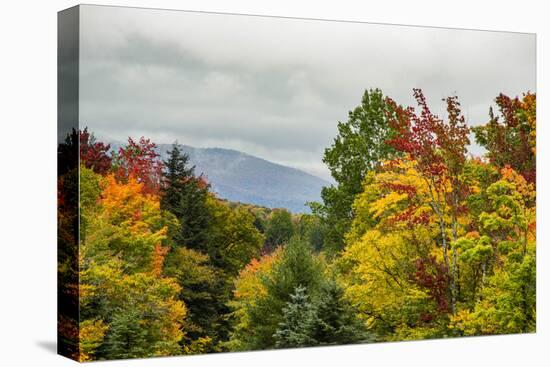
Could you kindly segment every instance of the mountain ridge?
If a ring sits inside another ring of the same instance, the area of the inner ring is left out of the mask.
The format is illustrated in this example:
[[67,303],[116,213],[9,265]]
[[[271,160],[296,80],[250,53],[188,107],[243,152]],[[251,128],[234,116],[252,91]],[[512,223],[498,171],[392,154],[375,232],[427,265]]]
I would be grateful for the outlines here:
[[[183,144],[177,144],[183,153],[188,154],[190,163],[195,166],[195,175],[202,174],[210,184],[212,190],[221,198],[237,202],[246,203],[273,208],[285,208],[294,213],[309,213],[310,209],[305,203],[321,200],[320,194],[322,187],[331,185],[331,183],[317,176],[299,169],[272,162],[266,159],[233,149],[215,147],[199,148]],[[173,144],[157,144],[157,151],[163,160],[166,160]],[[122,144],[112,142],[111,148],[117,150]]]

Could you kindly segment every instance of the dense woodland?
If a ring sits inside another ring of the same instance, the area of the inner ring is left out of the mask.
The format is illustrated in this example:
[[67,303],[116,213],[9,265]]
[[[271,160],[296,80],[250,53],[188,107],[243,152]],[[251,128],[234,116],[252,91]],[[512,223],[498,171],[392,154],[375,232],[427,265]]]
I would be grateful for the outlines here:
[[[59,147],[60,163],[72,147],[79,147],[80,166],[72,170],[60,167],[59,215],[62,255],[76,245],[69,232],[76,215],[68,209],[67,189],[79,179],[80,200],[79,255],[77,267],[61,255],[59,265],[60,279],[78,279],[78,285],[68,283],[62,294],[79,294],[80,319],[61,318],[61,329],[67,339],[79,340],[73,352],[80,361],[189,354],[465,336],[534,332],[536,323],[535,218],[536,189],[535,184],[536,95],[529,93],[515,99],[501,94],[495,98],[496,111],[490,109],[487,121],[472,121],[467,125],[457,97],[445,98],[446,116],[433,115],[421,90],[413,90],[417,106],[403,106],[376,89],[365,92],[360,103],[339,126],[333,144],[325,150],[324,159],[336,183],[323,189],[321,203],[310,203],[312,214],[294,214],[284,209],[271,209],[223,200],[211,192],[209,184],[191,165],[175,143],[166,160],[161,160],[151,140],[129,138],[127,144],[114,152],[86,130],[75,132]],[[474,157],[467,152],[472,139],[487,150],[483,157]]]

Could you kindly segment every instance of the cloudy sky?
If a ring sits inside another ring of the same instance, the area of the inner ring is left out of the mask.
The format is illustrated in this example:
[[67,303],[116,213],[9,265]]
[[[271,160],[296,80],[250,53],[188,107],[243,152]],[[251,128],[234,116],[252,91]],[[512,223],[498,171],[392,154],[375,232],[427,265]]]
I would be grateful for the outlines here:
[[488,109],[497,94],[519,95],[536,87],[535,62],[535,35],[524,34],[306,20],[108,7],[83,6],[81,12],[80,121],[103,140],[124,141],[129,137],[147,136],[159,143],[171,143],[176,140],[190,146],[232,148],[279,163],[302,169],[327,179],[329,175],[321,160],[324,148],[330,145],[336,133],[336,122],[347,119],[347,112],[359,104],[363,90],[377,87],[400,103],[412,105],[412,88],[419,87],[423,89],[433,110],[443,116],[444,107],[440,99],[452,94],[459,95],[469,125],[486,122]]

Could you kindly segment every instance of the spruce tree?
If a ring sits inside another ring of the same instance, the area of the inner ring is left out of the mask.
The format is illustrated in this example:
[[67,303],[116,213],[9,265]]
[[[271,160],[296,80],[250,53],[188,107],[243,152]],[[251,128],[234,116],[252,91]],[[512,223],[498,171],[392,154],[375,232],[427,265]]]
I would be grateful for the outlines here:
[[319,345],[337,345],[372,341],[373,339],[367,331],[365,326],[362,321],[357,318],[357,312],[345,298],[343,289],[333,280],[328,280],[322,286],[318,296],[314,303],[318,322],[315,326],[313,337]]
[[278,348],[299,347],[313,346],[318,344],[314,337],[314,331],[321,322],[318,317],[318,313],[315,305],[311,303],[305,287],[299,286],[295,290],[294,294],[291,295],[291,299],[283,310],[283,321],[279,323],[279,327],[273,336],[276,342],[275,346]]
[[284,318],[284,309],[292,299],[297,287],[304,287],[310,295],[320,288],[324,278],[324,266],[320,259],[313,255],[308,244],[294,236],[285,247],[282,258],[273,270],[272,276],[263,280],[267,293],[266,297],[259,300],[256,305],[248,311],[252,333],[246,342],[250,349],[268,349],[276,346],[276,340],[274,336]]
[[279,348],[302,347],[320,345],[339,345],[352,343],[365,342],[372,340],[367,333],[364,324],[355,316],[355,312],[351,306],[343,297],[343,291],[334,281],[328,280],[322,285],[317,294],[308,295],[306,288],[301,286],[296,287],[295,292],[291,295],[291,299],[283,310],[283,321],[279,323],[279,327],[273,336],[276,342],[275,346]]
[[174,214],[179,221],[181,225],[173,231],[170,235],[176,247],[185,247],[200,250],[206,252],[206,248],[208,239],[208,230],[210,219],[209,211],[206,203],[207,199],[209,186],[201,176],[195,176],[195,166],[189,166],[189,156],[182,153],[176,142],[168,153],[169,157],[164,163],[164,178],[161,195],[161,208]]

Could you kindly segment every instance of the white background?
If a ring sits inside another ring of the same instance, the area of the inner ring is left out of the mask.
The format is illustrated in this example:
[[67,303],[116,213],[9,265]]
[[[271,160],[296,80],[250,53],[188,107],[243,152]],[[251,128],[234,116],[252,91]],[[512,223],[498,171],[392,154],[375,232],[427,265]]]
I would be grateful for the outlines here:
[[[4,1],[0,14],[0,160],[0,366],[62,366],[76,363],[55,355],[56,319],[56,83],[56,12],[78,3],[64,0],[30,1]],[[550,257],[547,247],[550,229],[547,212],[550,208],[548,192],[548,155],[549,143],[548,75],[543,72],[543,61],[548,59],[550,32],[545,1],[480,1],[461,0],[345,1],[236,0],[170,1],[166,0],[144,1],[95,1],[104,4],[318,18],[528,32],[537,32],[538,72],[538,273],[538,296],[537,333],[532,335],[488,337],[322,348],[286,351],[244,353],[112,362],[104,364],[119,366],[289,366],[379,366],[405,365],[410,366],[540,366],[550,364],[549,275],[548,265]]]

